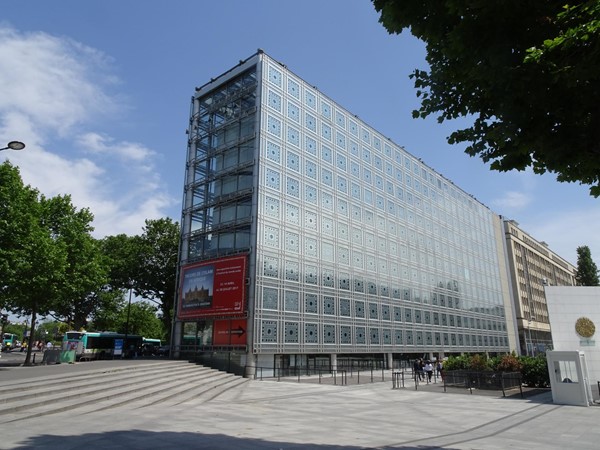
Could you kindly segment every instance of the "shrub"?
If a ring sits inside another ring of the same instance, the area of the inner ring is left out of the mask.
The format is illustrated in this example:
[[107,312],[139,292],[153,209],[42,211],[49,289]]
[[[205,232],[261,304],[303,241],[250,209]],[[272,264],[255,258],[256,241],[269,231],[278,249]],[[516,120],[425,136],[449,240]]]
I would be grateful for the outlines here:
[[471,365],[470,369],[476,371],[483,371],[490,370],[490,362],[487,357],[486,355],[482,355],[476,354],[471,357]]
[[523,381],[527,386],[534,387],[549,387],[550,383],[549,374],[545,355],[541,354],[534,357],[523,356],[519,359],[523,366],[522,371]]
[[522,372],[523,366],[522,362],[515,355],[511,354],[509,355],[505,355],[501,357],[495,369],[495,370],[503,372]]
[[455,357],[451,356],[444,362],[443,366],[445,371],[458,370],[470,370],[471,356],[464,354],[466,355],[462,355]]

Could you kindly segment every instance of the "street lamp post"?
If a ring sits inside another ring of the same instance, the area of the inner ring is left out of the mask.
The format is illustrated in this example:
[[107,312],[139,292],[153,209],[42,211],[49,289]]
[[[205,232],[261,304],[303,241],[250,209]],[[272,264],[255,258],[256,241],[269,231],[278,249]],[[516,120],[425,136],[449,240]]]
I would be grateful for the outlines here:
[[535,317],[531,315],[528,321],[528,328],[529,340],[531,347],[531,355],[529,355],[529,347],[527,352],[529,356],[535,356],[533,347],[533,343],[531,335],[531,322],[535,320]]
[[5,150],[23,150],[26,146],[23,142],[17,141],[9,141],[6,147],[0,148],[0,151]]

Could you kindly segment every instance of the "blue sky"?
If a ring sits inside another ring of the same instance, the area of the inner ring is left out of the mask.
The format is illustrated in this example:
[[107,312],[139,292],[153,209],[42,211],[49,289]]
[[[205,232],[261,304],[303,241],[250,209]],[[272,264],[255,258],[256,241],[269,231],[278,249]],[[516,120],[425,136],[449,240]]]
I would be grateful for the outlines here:
[[446,137],[465,122],[438,124],[435,118],[412,120],[411,111],[419,105],[409,74],[416,68],[426,69],[424,45],[408,34],[388,36],[369,0],[306,0],[298,2],[276,0],[164,1],[81,0],[3,2],[0,20],[0,144],[15,139],[27,142],[26,151],[0,153],[0,162],[6,158],[19,167],[25,181],[47,195],[70,193],[77,207],[89,207],[95,216],[96,235],[139,234],[147,218],[171,217],[179,222],[181,205],[190,101],[194,89],[261,49],[336,101],[496,212],[519,222],[521,228],[575,265],[577,245],[588,245],[600,266],[600,201],[589,196],[587,186],[557,183],[553,175],[538,176],[528,172],[494,173],[477,158],[467,157],[460,146],[448,146]]

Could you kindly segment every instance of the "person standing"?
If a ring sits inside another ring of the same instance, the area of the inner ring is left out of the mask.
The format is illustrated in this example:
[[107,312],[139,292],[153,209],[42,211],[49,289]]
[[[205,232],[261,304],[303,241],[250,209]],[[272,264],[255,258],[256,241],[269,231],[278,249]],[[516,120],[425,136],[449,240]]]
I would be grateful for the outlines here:
[[427,360],[424,366],[424,370],[427,377],[427,381],[430,382],[432,381],[433,370],[433,366],[431,362],[432,361]]
[[413,365],[414,379],[422,380],[422,373],[421,364],[421,360],[417,359],[416,359]]

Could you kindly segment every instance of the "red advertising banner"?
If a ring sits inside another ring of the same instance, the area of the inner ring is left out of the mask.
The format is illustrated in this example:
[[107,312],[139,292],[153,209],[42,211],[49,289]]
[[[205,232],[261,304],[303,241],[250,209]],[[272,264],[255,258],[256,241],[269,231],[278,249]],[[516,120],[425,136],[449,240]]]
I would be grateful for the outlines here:
[[178,318],[183,319],[198,318],[214,316],[238,315],[243,313],[245,309],[246,256],[238,256],[199,263],[182,268],[180,287],[180,300],[178,312]]
[[218,346],[225,346],[229,345],[236,346],[242,346],[246,345],[246,337],[247,319],[231,319],[229,320],[215,320],[213,326],[213,345]]

